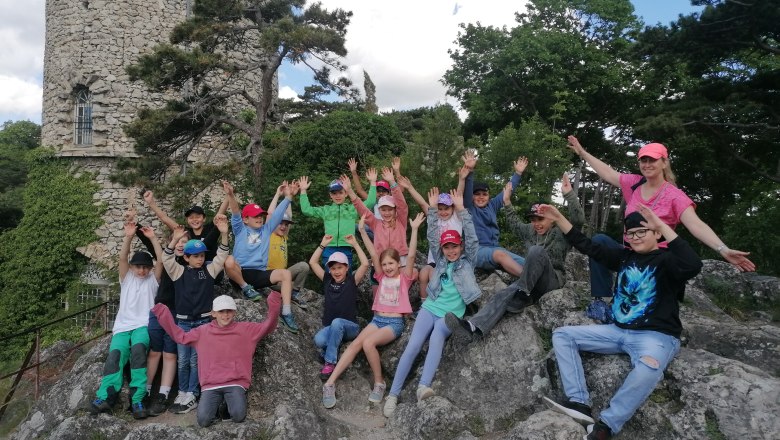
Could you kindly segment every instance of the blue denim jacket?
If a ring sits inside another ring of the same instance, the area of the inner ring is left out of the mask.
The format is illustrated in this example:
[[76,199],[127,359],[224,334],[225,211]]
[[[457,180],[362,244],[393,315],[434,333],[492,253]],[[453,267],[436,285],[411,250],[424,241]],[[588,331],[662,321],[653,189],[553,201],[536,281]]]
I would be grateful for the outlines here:
[[[474,273],[474,264],[479,246],[472,218],[468,210],[463,210],[456,213],[462,222],[463,232],[464,251],[458,260],[454,262],[453,275],[453,281],[458,291],[467,305],[479,298],[482,293],[477,283]],[[442,231],[439,231],[438,223],[437,206],[429,207],[428,218],[428,227],[427,236],[431,252],[436,260],[436,266],[427,287],[428,297],[435,301],[441,290],[440,280],[442,275],[446,270],[448,262],[444,256],[439,244]]]

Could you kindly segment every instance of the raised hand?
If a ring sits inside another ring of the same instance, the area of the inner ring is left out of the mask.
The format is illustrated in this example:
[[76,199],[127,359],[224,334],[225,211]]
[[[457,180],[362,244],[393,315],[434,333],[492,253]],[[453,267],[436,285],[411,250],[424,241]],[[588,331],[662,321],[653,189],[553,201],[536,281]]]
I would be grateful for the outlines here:
[[363,230],[365,226],[368,213],[363,213],[358,223],[359,230]]
[[518,174],[522,174],[526,168],[528,164],[528,159],[524,156],[520,156],[513,164],[515,172]]
[[301,176],[299,180],[298,179],[299,183],[300,189],[302,193],[306,191],[307,191],[311,184],[311,183],[308,176]]
[[573,190],[569,177],[568,172],[564,172],[562,177],[561,186],[562,194],[567,194]]
[[366,177],[369,181],[370,183],[374,183],[377,181],[378,175],[376,168],[371,167],[366,170]]
[[300,190],[300,184],[298,180],[294,180],[290,183],[289,187],[290,186],[291,193],[293,196],[297,194]]
[[284,193],[284,189],[287,185],[288,184],[286,180],[285,179],[277,188],[276,193],[277,195],[281,195]]
[[334,237],[331,235],[328,234],[324,235],[321,241],[320,246],[325,247],[332,241]]
[[223,180],[222,183],[223,189],[226,195],[231,196],[235,195],[234,194],[234,188],[232,184],[226,180]]
[[348,166],[351,173],[356,173],[357,171],[357,163],[355,159],[354,158],[350,158],[348,161]]
[[392,162],[392,167],[396,175],[401,175],[400,171],[401,163],[401,158],[399,157],[393,157]]
[[155,232],[153,228],[149,226],[145,226],[141,228],[141,230],[142,234],[146,237],[152,240],[155,236]]
[[177,225],[176,226],[173,230],[172,238],[172,242],[177,242],[183,237],[187,234],[187,232],[183,225]]
[[410,219],[409,222],[410,226],[414,229],[418,229],[423,222],[425,218],[425,215],[421,212],[417,213],[417,214],[414,219]]
[[412,185],[408,177],[404,176],[399,176],[398,181],[398,185],[399,185],[403,188],[408,189],[412,187]]
[[348,192],[352,189],[352,187],[350,179],[347,175],[343,174],[339,177],[339,181],[344,190]]
[[217,214],[214,218],[213,220],[214,224],[221,233],[227,233],[229,229],[229,225],[228,220],[226,215],[222,214]]
[[554,221],[562,218],[562,215],[555,206],[543,204],[538,207],[537,213],[543,217],[554,220]]
[[438,206],[439,191],[439,187],[432,187],[428,192],[428,196],[429,206],[434,207]]
[[469,149],[464,152],[461,158],[464,162],[464,166],[470,170],[468,171],[473,171],[475,168],[477,160],[474,150]]
[[155,202],[154,196],[152,190],[148,190],[144,192],[143,197],[144,201],[149,205],[154,204]]
[[585,150],[581,145],[577,138],[573,135],[569,135],[567,138],[568,142],[568,147],[576,154],[581,157],[585,152]]
[[458,173],[460,181],[461,180],[463,180],[473,171],[464,165],[458,169]]
[[354,235],[353,234],[349,234],[344,236],[344,240],[348,243],[354,247],[357,246],[357,241]]
[[504,205],[511,205],[512,188],[512,184],[511,182],[507,182],[507,183],[503,189],[502,193],[503,197],[503,201]]
[[462,192],[457,190],[458,189],[454,189],[450,191],[451,200],[452,199],[453,200],[453,204],[456,211],[460,211],[464,209],[464,201]]
[[636,210],[645,218],[645,222],[639,222],[644,226],[654,231],[660,232],[665,224],[663,222],[649,207],[640,204]]
[[124,233],[126,237],[132,237],[136,232],[136,222],[133,220],[129,220],[124,223]]
[[288,183],[287,181],[284,181],[281,186],[283,191],[283,195],[287,198],[293,198],[291,197],[295,194],[292,193],[292,188]]
[[391,169],[387,167],[383,167],[382,172],[382,178],[386,181],[391,184],[395,183],[395,179],[394,176],[392,169]]

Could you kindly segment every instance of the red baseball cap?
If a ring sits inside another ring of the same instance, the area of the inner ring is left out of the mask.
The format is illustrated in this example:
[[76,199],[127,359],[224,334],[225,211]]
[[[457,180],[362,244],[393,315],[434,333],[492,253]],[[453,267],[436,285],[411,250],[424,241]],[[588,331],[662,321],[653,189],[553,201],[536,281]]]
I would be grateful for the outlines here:
[[663,145],[659,143],[651,143],[645,145],[641,147],[638,153],[638,158],[645,157],[650,157],[654,159],[668,158],[668,153],[667,148]]
[[447,230],[441,234],[440,241],[440,246],[444,246],[446,244],[451,243],[460,245],[462,243],[461,236],[456,230]]
[[255,204],[247,204],[242,210],[242,217],[256,217],[266,213],[259,205]]
[[388,182],[383,180],[380,180],[376,182],[377,189],[380,188],[382,188],[389,192],[390,190],[390,186]]

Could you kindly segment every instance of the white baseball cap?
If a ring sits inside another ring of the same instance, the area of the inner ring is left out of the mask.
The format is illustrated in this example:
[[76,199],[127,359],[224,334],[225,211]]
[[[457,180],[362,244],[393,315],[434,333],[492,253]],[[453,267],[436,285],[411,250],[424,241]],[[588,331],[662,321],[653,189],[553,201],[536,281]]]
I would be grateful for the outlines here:
[[227,295],[221,295],[213,300],[213,311],[232,310],[237,310],[236,304],[233,298]]

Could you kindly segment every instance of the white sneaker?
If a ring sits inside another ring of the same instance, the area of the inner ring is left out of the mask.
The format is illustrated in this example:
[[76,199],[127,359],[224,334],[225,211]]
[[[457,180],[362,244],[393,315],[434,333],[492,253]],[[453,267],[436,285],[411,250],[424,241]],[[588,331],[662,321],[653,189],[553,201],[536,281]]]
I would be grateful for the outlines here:
[[385,404],[383,410],[383,415],[388,418],[389,418],[393,415],[397,405],[397,396],[389,395],[386,399]]
[[168,411],[173,413],[177,413],[181,408],[184,397],[188,393],[178,392],[176,397],[173,403],[169,408]]
[[187,392],[183,398],[180,408],[175,414],[185,414],[196,408],[197,408],[198,404],[195,395],[191,392]]
[[418,402],[431,397],[435,395],[435,393],[433,389],[424,385],[419,385],[416,393]]

